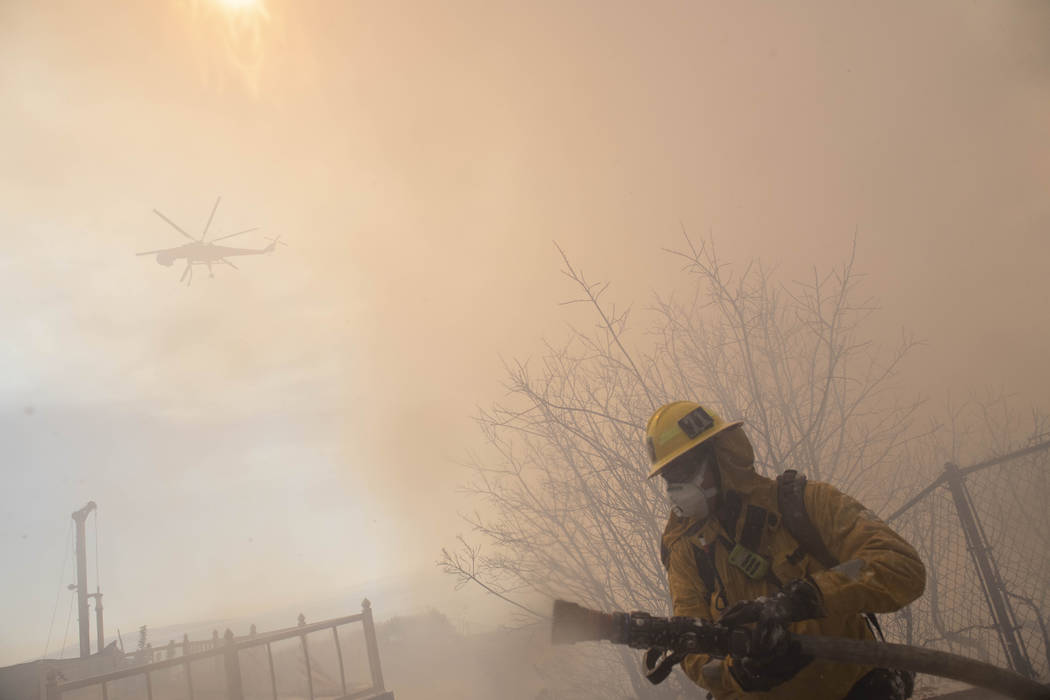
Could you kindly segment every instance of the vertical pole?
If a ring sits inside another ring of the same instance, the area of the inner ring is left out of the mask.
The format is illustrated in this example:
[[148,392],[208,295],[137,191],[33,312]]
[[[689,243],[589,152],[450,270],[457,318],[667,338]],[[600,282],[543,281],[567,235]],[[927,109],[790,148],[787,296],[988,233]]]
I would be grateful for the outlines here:
[[[308,687],[309,700],[315,700],[310,659],[307,639],[305,634],[300,635],[302,647],[304,654],[306,675]],[[298,618],[298,626],[305,626],[305,617],[301,612]]]
[[277,689],[272,655],[271,644],[267,641],[266,646],[270,679],[271,683],[272,695],[273,700],[277,700]]
[[955,503],[957,513],[991,613],[1003,648],[1010,665],[1011,669],[1029,678],[1035,678],[1034,671],[1016,633],[1015,616],[1003,592],[1003,585],[989,551],[989,547],[972,507],[970,498],[961,473],[956,465],[948,462],[945,466],[946,481]]
[[147,700],[153,700],[152,686],[151,679],[151,673],[147,670],[144,675],[145,675],[146,686],[147,690]]
[[910,606],[905,606],[901,612],[905,622],[906,632],[905,643],[909,646],[913,646],[914,644],[913,634],[914,622],[912,615],[912,610]]
[[347,695],[346,681],[345,674],[344,665],[338,633],[338,629],[337,625],[332,627],[335,649],[339,663],[342,692],[344,696]]
[[194,694],[191,670],[191,666],[189,662],[185,662],[184,665],[188,700],[194,700]]
[[95,509],[97,504],[90,500],[84,507],[72,514],[76,527],[77,596],[78,600],[78,614],[80,658],[90,657],[90,624],[88,608],[86,548],[85,521],[90,512]]
[[58,688],[56,671],[52,670],[48,671],[46,683],[46,700],[61,700],[61,693]]
[[101,652],[104,647],[103,609],[101,592],[97,589],[95,596],[96,626],[97,646],[97,651]]
[[187,656],[190,652],[190,641],[188,635],[188,633],[184,633],[182,645],[182,656]]
[[385,686],[382,673],[371,605],[367,598],[362,601],[362,609],[364,633],[373,684],[373,688],[377,694],[385,692]]
[[238,650],[234,642],[233,630],[227,629],[224,636],[225,646],[223,651],[226,680],[227,700],[244,700],[239,661]]
[[[211,657],[212,661],[212,673],[215,678],[219,677],[219,669],[220,657],[216,655]],[[217,629],[213,629],[212,639],[210,649],[216,650],[220,648],[219,643],[219,635]]]
[[109,700],[108,692],[107,681],[102,681],[101,686],[102,700]]

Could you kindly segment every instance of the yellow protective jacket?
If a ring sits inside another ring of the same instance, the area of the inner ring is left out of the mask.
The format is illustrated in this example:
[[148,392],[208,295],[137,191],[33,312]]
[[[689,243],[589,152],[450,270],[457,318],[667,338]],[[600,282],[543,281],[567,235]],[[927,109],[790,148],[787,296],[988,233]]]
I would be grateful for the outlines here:
[[[723,504],[734,501],[740,506],[734,523],[724,507],[705,521],[670,516],[662,540],[662,555],[667,568],[674,615],[716,620],[727,605],[775,593],[777,584],[806,576],[819,587],[826,617],[791,624],[791,633],[873,639],[862,613],[884,613],[898,610],[920,596],[925,588],[925,569],[915,549],[857,501],[825,483],[810,482],[803,493],[806,510],[828,550],[843,564],[828,570],[803,549],[782,523],[777,500],[777,482],[755,473],[753,449],[741,427],[726,430],[713,438]],[[720,700],[738,698],[840,700],[870,668],[815,660],[800,671],[797,676],[767,692],[744,693],[730,674],[727,662],[692,654],[681,663],[686,674]],[[744,538],[757,543],[756,552],[769,561],[771,574],[756,581],[728,560],[731,545],[740,542],[746,527],[751,530]],[[704,583],[714,568],[714,591]],[[706,570],[702,560],[701,551],[708,553]],[[758,509],[765,510],[765,518],[747,517],[759,515]]]

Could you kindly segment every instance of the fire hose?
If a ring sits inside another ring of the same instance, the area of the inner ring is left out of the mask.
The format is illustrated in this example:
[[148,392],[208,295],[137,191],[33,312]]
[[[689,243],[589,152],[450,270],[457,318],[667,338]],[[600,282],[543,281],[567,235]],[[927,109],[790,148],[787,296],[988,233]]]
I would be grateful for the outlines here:
[[[574,603],[559,600],[554,603],[552,622],[552,643],[559,644],[605,640],[639,649],[661,649],[683,654],[700,653],[723,657],[731,654],[736,657],[748,656],[749,631],[741,627],[731,629],[702,619],[686,617],[657,617],[644,612],[623,612],[605,613],[585,608]],[[946,652],[892,643],[822,636],[792,635],[804,654],[828,661],[902,670],[952,679],[999,693],[1018,700],[1050,700],[1050,688],[1011,670],[1003,669],[988,663]]]

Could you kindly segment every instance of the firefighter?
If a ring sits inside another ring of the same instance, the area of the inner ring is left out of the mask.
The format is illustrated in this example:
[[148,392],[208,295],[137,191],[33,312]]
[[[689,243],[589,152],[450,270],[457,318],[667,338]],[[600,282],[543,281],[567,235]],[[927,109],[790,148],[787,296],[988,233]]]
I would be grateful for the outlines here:
[[675,614],[750,628],[752,649],[750,657],[718,659],[699,654],[663,661],[680,664],[687,675],[716,698],[805,698],[813,700],[902,700],[911,694],[913,676],[898,671],[827,662],[806,657],[783,633],[836,636],[868,640],[875,639],[875,613],[895,612],[921,595],[925,586],[925,568],[914,548],[856,500],[825,483],[809,482],[791,470],[775,479],[763,477],[754,470],[754,452],[740,421],[729,422],[697,403],[678,401],[659,408],[647,424],[646,441],[651,461],[649,478],[661,477],[672,509],[660,544]]

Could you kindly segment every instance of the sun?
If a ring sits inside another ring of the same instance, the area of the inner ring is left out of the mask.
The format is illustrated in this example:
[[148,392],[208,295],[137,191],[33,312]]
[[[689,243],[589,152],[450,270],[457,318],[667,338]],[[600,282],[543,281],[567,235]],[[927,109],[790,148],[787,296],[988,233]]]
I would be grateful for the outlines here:
[[263,70],[275,42],[280,42],[282,29],[280,18],[271,14],[270,5],[279,4],[281,0],[171,0],[174,9],[185,22],[190,49],[198,64],[203,82],[221,91],[234,82],[239,83],[253,96],[259,96],[262,86]]

